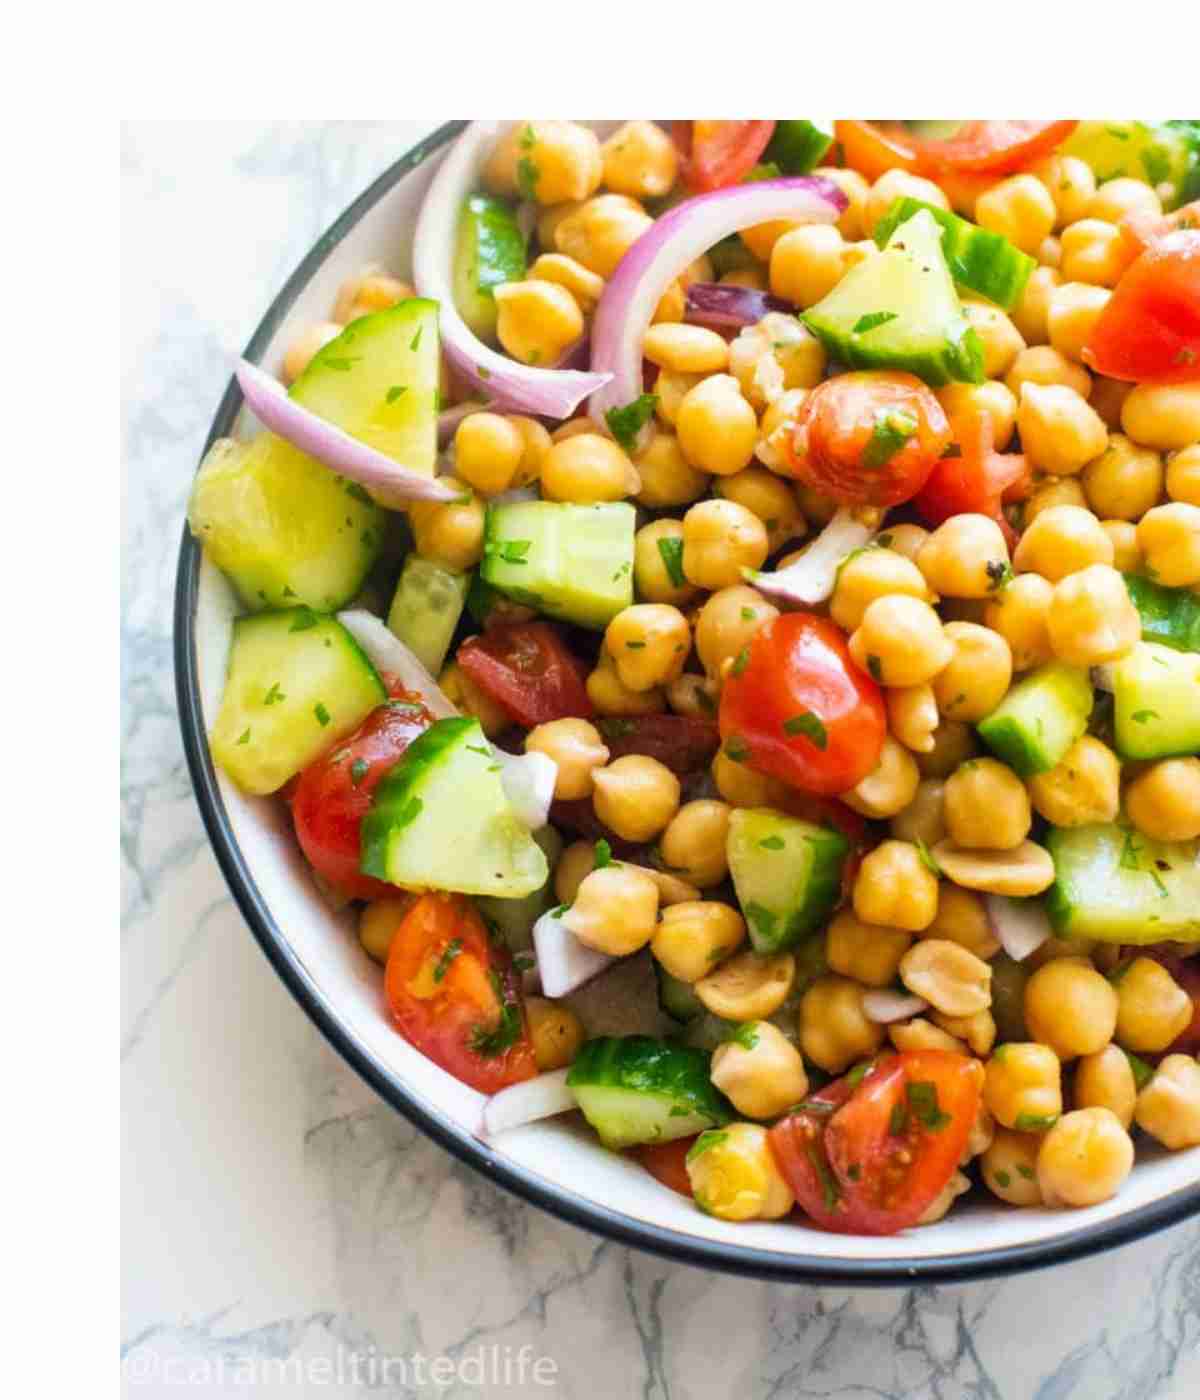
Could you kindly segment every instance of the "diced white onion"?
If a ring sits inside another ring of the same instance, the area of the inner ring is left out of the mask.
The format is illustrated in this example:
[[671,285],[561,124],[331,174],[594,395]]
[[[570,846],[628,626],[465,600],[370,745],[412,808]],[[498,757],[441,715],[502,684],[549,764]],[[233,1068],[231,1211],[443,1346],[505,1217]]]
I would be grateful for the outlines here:
[[535,1078],[514,1084],[500,1091],[487,1100],[483,1113],[483,1129],[486,1136],[491,1137],[518,1127],[572,1110],[576,1107],[575,1095],[566,1083],[568,1068],[538,1074]]

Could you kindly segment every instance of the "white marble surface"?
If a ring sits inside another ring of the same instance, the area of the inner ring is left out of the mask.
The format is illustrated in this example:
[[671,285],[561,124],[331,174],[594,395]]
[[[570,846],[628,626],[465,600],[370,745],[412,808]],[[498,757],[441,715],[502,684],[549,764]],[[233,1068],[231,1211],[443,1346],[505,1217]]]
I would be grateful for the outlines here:
[[186,489],[231,363],[284,277],[347,201],[434,123],[222,125],[128,126],[123,139],[123,747],[121,842],[124,884],[123,1072],[124,1206],[123,1380],[128,1394],[168,1396],[185,1387],[223,1395],[560,1395],[574,1397],[934,1397],[938,1400],[1154,1400],[1200,1394],[1200,1226],[1191,1223],[1104,1257],[1008,1281],[894,1291],[794,1288],[709,1275],[608,1244],[504,1195],[430,1143],[376,1098],[325,1044],[276,979],[235,909],[205,841],[176,730],[170,648],[170,596]]

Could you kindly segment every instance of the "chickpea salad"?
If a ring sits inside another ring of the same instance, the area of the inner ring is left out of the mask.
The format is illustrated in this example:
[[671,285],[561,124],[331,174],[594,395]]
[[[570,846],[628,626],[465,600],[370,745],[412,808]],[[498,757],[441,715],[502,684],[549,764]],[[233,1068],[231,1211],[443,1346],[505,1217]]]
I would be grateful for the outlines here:
[[[1197,1149],[1200,1137],[1200,121],[633,121],[473,122],[449,148],[419,211],[411,268],[366,267],[286,350],[279,378],[243,361],[236,373],[260,432],[213,444],[189,503],[190,529],[241,599],[211,754],[238,789],[285,802],[313,879],[336,909],[354,905],[361,948],[382,967],[381,1011],[405,1040],[482,1096],[480,1133],[490,1137],[566,1112],[713,1217],[885,1235],[940,1220],[966,1192],[1021,1208],[1089,1207],[1119,1193],[1140,1148]],[[652,993],[633,1035],[588,1026],[587,990],[620,974]]]

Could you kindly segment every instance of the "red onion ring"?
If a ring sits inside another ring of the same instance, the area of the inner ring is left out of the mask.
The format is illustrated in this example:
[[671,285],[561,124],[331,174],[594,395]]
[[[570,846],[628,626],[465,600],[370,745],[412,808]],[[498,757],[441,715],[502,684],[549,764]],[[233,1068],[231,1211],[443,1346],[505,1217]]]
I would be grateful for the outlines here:
[[717,329],[738,329],[757,324],[769,312],[793,313],[794,309],[789,303],[764,291],[735,285],[711,283],[693,283],[686,289],[685,321]]

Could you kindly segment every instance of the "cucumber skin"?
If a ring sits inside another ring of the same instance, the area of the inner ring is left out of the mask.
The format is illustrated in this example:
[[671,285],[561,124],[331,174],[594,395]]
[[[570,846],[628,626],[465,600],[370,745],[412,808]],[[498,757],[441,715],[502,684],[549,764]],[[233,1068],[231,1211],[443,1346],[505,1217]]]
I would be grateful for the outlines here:
[[460,215],[454,259],[454,297],[458,311],[474,334],[485,341],[494,341],[498,316],[493,294],[494,286],[523,279],[526,271],[527,250],[511,207],[504,201],[489,195],[474,193],[465,198]]
[[762,163],[774,163],[784,176],[806,175],[819,165],[833,144],[832,133],[823,131],[810,120],[777,120],[775,131],[762,156]]
[[[1085,732],[1094,702],[1094,693],[1085,672],[1056,663],[1050,663],[1031,672],[1018,682],[995,710],[978,723],[977,731],[991,749],[1022,777],[1048,771],[1057,765],[1072,744]],[[1073,722],[1067,725],[1052,747],[1047,747],[1044,736],[1032,734],[1022,709],[1023,702],[1043,689],[1049,692],[1048,699],[1057,702],[1061,713]],[[1070,688],[1076,694],[1062,693]]]
[[1200,653],[1200,597],[1184,589],[1167,588],[1137,574],[1125,573],[1124,578],[1130,598],[1141,616],[1143,640],[1156,642],[1180,651]]
[[704,1012],[704,1006],[695,995],[690,986],[666,971],[656,960],[654,966],[656,978],[658,1002],[661,1010],[675,1022],[686,1025]]

